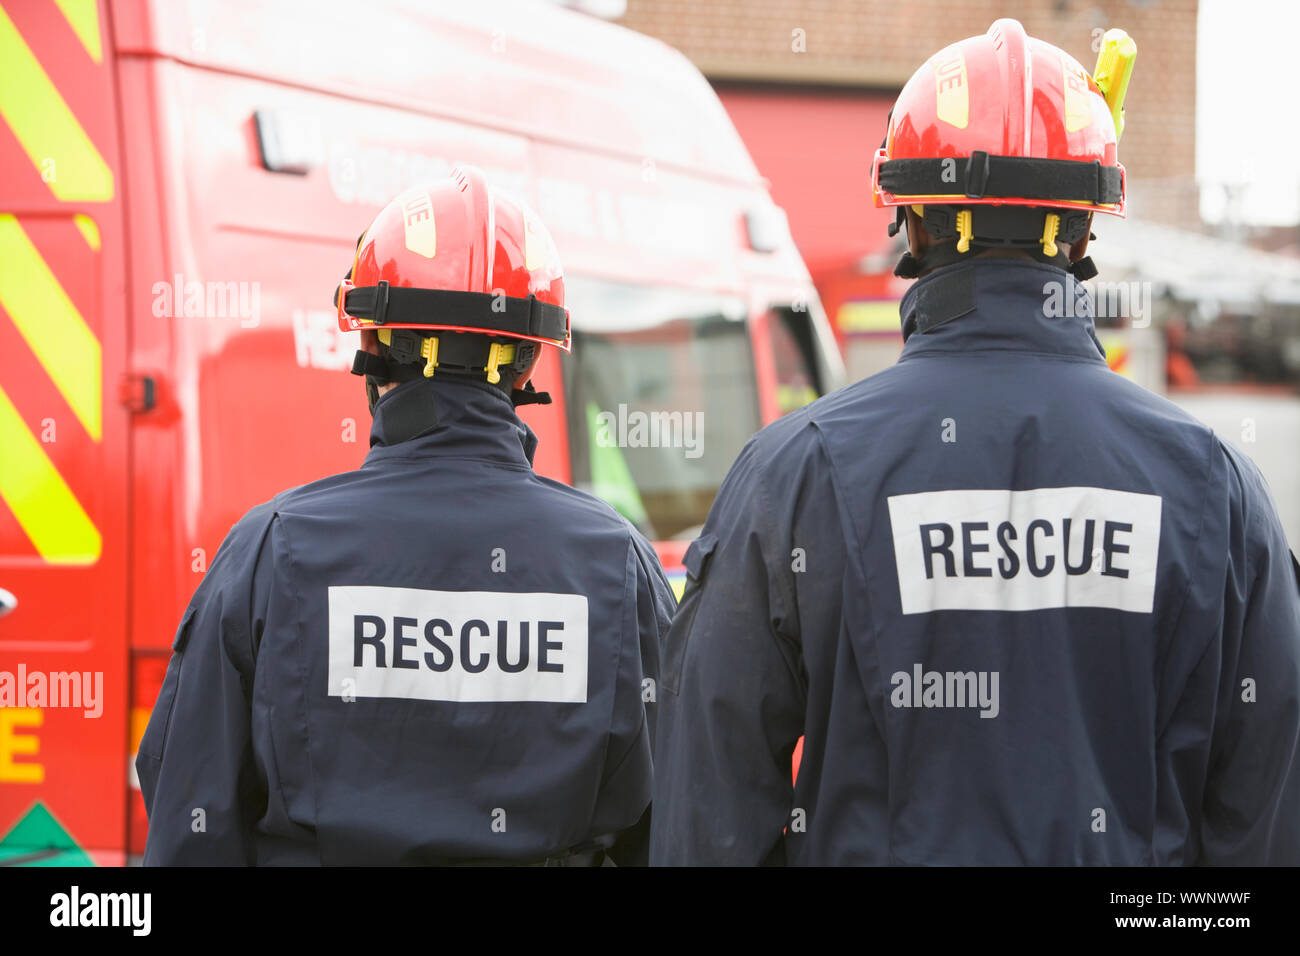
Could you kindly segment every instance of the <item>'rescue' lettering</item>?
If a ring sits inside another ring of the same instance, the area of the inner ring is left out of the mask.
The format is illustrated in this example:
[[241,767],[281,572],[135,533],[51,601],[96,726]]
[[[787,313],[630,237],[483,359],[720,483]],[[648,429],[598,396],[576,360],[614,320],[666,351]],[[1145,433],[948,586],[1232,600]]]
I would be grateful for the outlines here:
[[[1119,542],[1116,535],[1131,533],[1133,526],[1129,522],[1105,521],[1104,546],[1099,550],[1104,562],[1099,566],[1093,564],[1097,522],[1090,518],[1082,522],[1083,531],[1073,533],[1082,539],[1082,543],[1072,540],[1072,526],[1078,526],[1071,518],[1062,518],[1059,530],[1051,520],[1035,519],[1029,523],[1025,537],[1025,569],[1035,577],[1048,576],[1055,566],[1057,555],[1050,552],[1053,547],[1058,548],[1067,574],[1080,575],[1094,570],[1104,575],[1125,578],[1129,572],[1115,563],[1115,555],[1128,553],[1128,546]],[[961,568],[959,572],[953,552],[954,531],[951,525],[943,522],[921,524],[920,529],[927,578],[934,578],[936,570],[935,557],[942,558],[941,569],[945,577],[993,577],[994,566],[976,566],[976,555],[991,551],[992,532],[989,521],[976,522],[961,522]],[[1002,554],[997,560],[997,571],[1003,579],[1016,577],[1023,565],[1015,544],[1020,534],[1012,521],[1002,521],[996,525],[996,538]],[[1060,544],[1053,545],[1048,539],[1056,539]]]
[[445,591],[387,587],[335,586],[329,588],[329,696],[384,697],[455,701],[521,701],[586,702],[588,643],[587,597],[573,594]]
[[1085,486],[1023,490],[957,490],[890,496],[888,502],[903,614],[945,609],[1028,610],[1055,607],[1105,607],[1144,613],[1151,612],[1159,544],[1161,497]]

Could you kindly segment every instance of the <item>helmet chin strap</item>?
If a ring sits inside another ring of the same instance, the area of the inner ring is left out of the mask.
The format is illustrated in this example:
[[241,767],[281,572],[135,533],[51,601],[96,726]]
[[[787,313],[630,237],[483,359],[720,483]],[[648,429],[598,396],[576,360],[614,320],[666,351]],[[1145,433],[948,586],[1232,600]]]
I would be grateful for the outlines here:
[[[903,253],[894,270],[894,275],[906,279],[918,278],[922,272],[969,260],[982,251],[1007,247],[989,246],[972,243],[966,253],[958,252],[954,243],[930,246],[920,258],[913,256],[910,251]],[[1055,266],[1074,275],[1080,282],[1090,279],[1098,274],[1095,265],[1090,257],[1084,257],[1072,263],[1064,252],[1049,257],[1034,249],[1023,249],[1027,254],[1038,261]]]
[[532,382],[528,380],[522,388],[512,389],[511,396],[512,404],[516,407],[534,404],[552,404],[550,393],[537,391]]
[[378,388],[387,384],[396,384],[437,375],[489,382],[506,391],[514,406],[551,403],[550,394],[536,390],[530,380],[521,388],[513,388],[513,379],[529,365],[537,345],[529,343],[519,345],[510,366],[493,364],[491,370],[497,372],[497,382],[492,382],[484,365],[491,362],[492,343],[476,335],[442,335],[440,348],[425,348],[426,337],[408,330],[394,331],[386,357],[358,349],[354,356],[351,373],[365,377],[367,398],[372,417],[379,398]]
[[[930,205],[912,207],[920,218],[920,226],[933,241],[919,258],[905,251],[893,272],[904,279],[916,278],[923,272],[969,260],[979,253],[999,249],[1011,249],[1024,253],[1033,259],[1069,272],[1081,281],[1095,277],[1097,270],[1091,259],[1085,256],[1073,264],[1059,243],[1075,244],[1089,234],[1089,213],[1081,211],[1045,210],[1033,207],[986,207],[962,208],[958,206]],[[889,236],[894,237],[907,221],[905,207],[899,206],[896,220],[889,228]]]

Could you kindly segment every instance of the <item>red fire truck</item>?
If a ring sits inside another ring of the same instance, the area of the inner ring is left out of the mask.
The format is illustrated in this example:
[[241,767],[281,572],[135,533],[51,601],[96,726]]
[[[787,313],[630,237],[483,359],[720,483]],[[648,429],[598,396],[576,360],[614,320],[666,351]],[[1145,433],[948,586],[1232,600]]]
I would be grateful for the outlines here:
[[[523,413],[540,437],[537,470],[602,494],[656,541],[672,572],[738,449],[757,427],[840,382],[835,343],[781,213],[710,86],[683,57],[658,42],[596,19],[545,4],[458,4],[123,0],[0,0],[0,863],[122,863],[143,849],[146,820],[130,766],[165,670],[176,622],[225,533],[246,509],[284,488],[359,465],[367,448],[368,420],[362,385],[346,373],[356,342],[338,331],[330,298],[366,222],[401,189],[470,162],[531,204],[551,228],[565,264],[576,347],[563,360],[551,350],[534,379],[557,400]],[[592,434],[599,413],[702,413],[701,454],[650,445],[609,449]]]

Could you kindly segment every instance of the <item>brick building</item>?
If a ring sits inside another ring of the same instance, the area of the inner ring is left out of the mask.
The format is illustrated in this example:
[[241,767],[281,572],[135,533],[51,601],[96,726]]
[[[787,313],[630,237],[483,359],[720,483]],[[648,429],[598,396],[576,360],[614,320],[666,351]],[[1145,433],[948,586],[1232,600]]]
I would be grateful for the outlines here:
[[886,249],[885,227],[893,216],[872,207],[869,184],[870,158],[883,137],[887,114],[900,87],[929,56],[948,43],[984,32],[998,16],[1016,16],[1030,34],[1066,49],[1090,70],[1097,59],[1094,44],[1106,27],[1120,26],[1137,39],[1140,55],[1127,99],[1127,124],[1119,156],[1129,172],[1130,216],[1191,227],[1200,221],[1194,180],[1197,0],[965,0],[961,3],[915,0],[628,0],[622,24],[661,39],[687,55],[714,84],[773,192],[790,217],[792,231],[826,299],[837,300],[836,288],[864,270],[863,259]]

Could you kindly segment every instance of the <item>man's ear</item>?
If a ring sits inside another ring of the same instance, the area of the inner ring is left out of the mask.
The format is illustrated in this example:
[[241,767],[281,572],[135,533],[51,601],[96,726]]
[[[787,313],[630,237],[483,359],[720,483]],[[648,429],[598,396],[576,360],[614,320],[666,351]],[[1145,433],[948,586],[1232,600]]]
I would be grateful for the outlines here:
[[1089,213],[1088,226],[1084,234],[1081,238],[1070,245],[1068,252],[1068,257],[1071,263],[1077,262],[1085,256],[1090,239],[1093,213]]
[[[360,347],[362,351],[376,355],[380,355],[380,344],[375,329],[363,329],[360,333]],[[375,406],[379,397],[378,387],[373,384],[368,376],[363,380],[369,408],[373,418]]]
[[541,358],[543,346],[537,343],[534,348],[534,355],[531,361],[525,369],[519,373],[514,382],[512,388],[521,391],[530,380]]
[[909,205],[905,210],[906,214],[907,236],[909,251],[914,258],[920,259],[929,247],[933,241],[929,234],[925,230],[922,219]]

